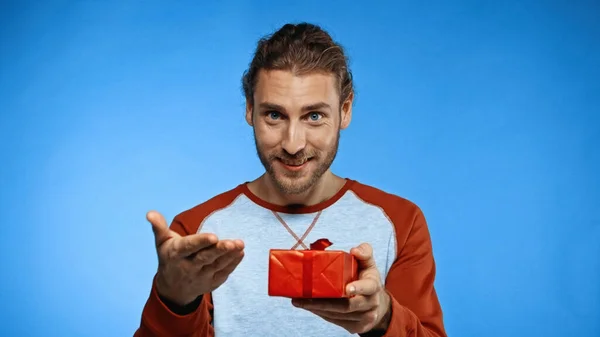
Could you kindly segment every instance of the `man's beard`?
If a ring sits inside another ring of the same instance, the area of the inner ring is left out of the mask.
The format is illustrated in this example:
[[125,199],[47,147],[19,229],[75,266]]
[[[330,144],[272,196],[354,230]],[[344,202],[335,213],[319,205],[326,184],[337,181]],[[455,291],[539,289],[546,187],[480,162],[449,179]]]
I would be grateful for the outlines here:
[[[254,138],[258,156],[267,173],[280,191],[285,194],[291,195],[295,195],[303,193],[307,191],[314,186],[331,166],[337,154],[339,145],[340,131],[339,129],[333,146],[326,151],[322,157],[318,152],[302,150],[292,156],[283,149],[277,153],[266,154],[261,149],[256,137],[256,133],[254,133]],[[281,159],[285,162],[297,162],[302,163],[308,158],[317,165],[315,171],[309,172],[310,176],[305,182],[300,183],[299,178],[303,172],[286,171],[285,176],[289,179],[279,179],[273,166],[273,162]]]

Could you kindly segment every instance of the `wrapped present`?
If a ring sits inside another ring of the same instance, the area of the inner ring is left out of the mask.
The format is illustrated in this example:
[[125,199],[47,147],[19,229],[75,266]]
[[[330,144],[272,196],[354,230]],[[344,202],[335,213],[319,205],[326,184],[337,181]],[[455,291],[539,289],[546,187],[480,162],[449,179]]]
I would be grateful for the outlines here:
[[357,279],[357,262],[354,256],[344,251],[336,250],[324,250],[333,244],[328,239],[320,239],[310,245],[310,249],[300,250],[292,250],[274,249],[270,250],[268,282],[268,295],[293,298],[337,298],[348,297],[346,290],[347,284]]

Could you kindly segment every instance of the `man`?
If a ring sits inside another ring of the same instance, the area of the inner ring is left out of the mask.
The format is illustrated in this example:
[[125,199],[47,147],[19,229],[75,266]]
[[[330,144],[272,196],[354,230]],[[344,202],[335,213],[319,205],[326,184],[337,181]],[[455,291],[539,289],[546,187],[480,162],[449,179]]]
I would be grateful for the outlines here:
[[[268,38],[260,40],[254,57],[242,80],[246,99],[246,121],[253,128],[258,155],[266,170],[265,174],[254,181],[242,184],[176,216],[170,227],[159,213],[152,211],[147,214],[155,235],[159,264],[150,295],[142,314],[141,325],[134,335],[138,337],[161,336],[350,336],[445,336],[441,308],[434,288],[435,268],[430,238],[424,216],[416,205],[405,199],[332,173],[330,167],[337,153],[340,130],[348,127],[352,118],[353,82],[343,50],[320,27],[305,23],[296,25],[287,24]],[[330,239],[335,249],[348,251],[357,258],[360,277],[346,287],[349,298],[304,300],[269,297],[267,293],[269,248],[302,248],[320,238]]]

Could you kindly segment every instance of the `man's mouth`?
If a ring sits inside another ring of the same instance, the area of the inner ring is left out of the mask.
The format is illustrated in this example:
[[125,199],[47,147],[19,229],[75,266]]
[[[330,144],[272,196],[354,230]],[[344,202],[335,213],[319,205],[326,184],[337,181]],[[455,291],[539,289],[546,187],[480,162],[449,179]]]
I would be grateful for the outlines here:
[[304,164],[307,160],[299,161],[286,161],[282,160],[282,161],[285,165],[292,166],[300,166]]
[[300,161],[296,160],[297,161],[290,160],[278,159],[278,160],[286,170],[296,171],[301,169],[306,166],[306,164],[311,160],[309,159],[305,159]]

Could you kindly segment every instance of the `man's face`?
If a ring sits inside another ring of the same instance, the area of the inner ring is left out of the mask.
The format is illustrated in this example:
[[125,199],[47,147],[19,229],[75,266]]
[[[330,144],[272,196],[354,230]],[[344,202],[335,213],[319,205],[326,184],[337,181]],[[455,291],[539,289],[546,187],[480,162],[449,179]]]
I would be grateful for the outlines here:
[[301,76],[297,76],[288,71],[273,70],[271,71],[260,71],[254,95],[254,106],[247,103],[246,120],[253,128],[258,155],[267,172],[281,191],[287,194],[299,194],[309,190],[330,167],[337,153],[340,130],[345,128],[350,124],[352,100],[351,96],[340,108],[337,84],[334,75],[315,73]]

